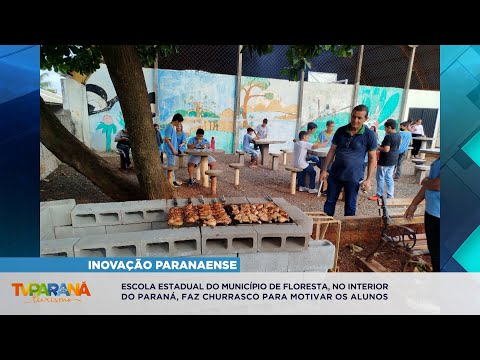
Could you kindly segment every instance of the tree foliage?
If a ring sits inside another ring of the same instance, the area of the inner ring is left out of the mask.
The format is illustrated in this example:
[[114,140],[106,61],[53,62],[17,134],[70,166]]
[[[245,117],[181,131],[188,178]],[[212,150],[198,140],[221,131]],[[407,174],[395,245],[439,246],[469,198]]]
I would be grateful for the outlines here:
[[[52,69],[57,72],[66,75],[69,71],[73,71],[84,74],[90,74],[99,68],[103,60],[101,51],[99,46],[95,45],[42,45],[40,51],[41,55],[40,62],[41,69],[48,70]],[[176,45],[137,45],[136,48],[143,66],[149,67],[154,64],[157,54],[160,56],[167,56],[174,53],[178,53],[178,49]]]

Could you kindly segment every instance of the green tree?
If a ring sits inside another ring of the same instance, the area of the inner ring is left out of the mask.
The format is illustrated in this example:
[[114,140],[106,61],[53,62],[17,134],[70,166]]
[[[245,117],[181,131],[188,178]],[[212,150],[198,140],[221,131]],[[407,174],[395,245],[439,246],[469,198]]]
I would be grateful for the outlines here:
[[[79,45],[42,45],[41,50],[41,68],[66,73],[73,71],[85,74],[90,74],[100,67],[102,60],[106,64],[120,102],[126,126],[131,134],[132,154],[140,187],[135,186],[122,174],[79,141],[65,129],[65,132],[60,130],[61,123],[45,104],[41,100],[41,142],[56,156],[63,162],[71,166],[88,178],[106,194],[116,200],[147,199],[167,198],[173,196],[173,190],[167,181],[160,160],[153,127],[149,100],[141,64],[152,65],[158,53],[165,56],[176,51],[176,47],[169,45],[146,45],[142,46],[124,45],[107,46]],[[63,144],[70,144],[67,148]]]

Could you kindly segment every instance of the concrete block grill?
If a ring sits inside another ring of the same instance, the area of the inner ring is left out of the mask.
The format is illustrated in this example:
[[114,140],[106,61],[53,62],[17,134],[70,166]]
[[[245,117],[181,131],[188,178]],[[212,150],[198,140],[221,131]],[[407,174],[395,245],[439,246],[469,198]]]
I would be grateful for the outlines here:
[[257,252],[257,233],[252,225],[246,225],[244,226],[233,226],[215,227],[213,228],[204,226],[200,228],[202,241],[202,254],[229,254],[236,253]]
[[79,204],[74,207],[71,214],[73,227],[85,227],[89,226],[112,225],[121,225],[121,209],[124,203],[95,203],[93,204]]

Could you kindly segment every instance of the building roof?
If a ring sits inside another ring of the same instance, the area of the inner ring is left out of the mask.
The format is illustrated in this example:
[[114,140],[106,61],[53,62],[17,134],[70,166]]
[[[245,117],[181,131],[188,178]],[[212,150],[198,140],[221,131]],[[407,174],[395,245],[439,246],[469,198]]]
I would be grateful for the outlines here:
[[62,95],[57,94],[43,89],[40,89],[40,96],[42,97],[46,104],[55,105],[63,105],[63,99]]

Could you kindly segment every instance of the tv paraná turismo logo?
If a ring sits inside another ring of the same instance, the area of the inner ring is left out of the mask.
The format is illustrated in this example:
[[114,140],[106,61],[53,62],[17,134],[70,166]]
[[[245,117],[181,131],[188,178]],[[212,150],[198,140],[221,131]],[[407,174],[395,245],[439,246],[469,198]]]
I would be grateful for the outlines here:
[[70,283],[66,282],[58,283],[51,282],[47,283],[27,283],[19,282],[10,284],[14,289],[14,293],[15,297],[24,297],[28,299],[27,303],[43,303],[47,302],[52,303],[68,303],[76,301],[81,302],[82,297],[90,297],[91,293],[85,280],[82,282]]

